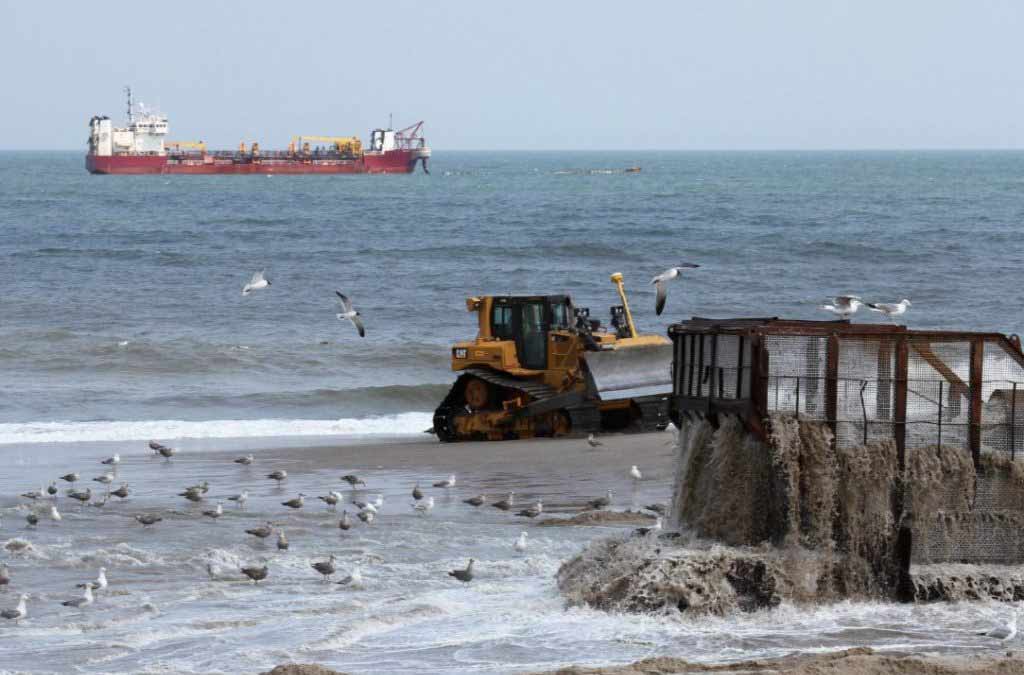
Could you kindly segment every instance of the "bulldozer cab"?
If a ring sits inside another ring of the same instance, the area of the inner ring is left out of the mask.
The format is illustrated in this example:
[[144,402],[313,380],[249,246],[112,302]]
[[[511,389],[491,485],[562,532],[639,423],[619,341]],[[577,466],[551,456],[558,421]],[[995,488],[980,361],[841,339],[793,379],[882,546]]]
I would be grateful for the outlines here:
[[489,335],[495,339],[514,341],[518,361],[523,368],[534,370],[544,370],[548,368],[548,344],[550,330],[568,330],[570,318],[573,314],[571,300],[565,295],[547,296],[497,296],[492,299],[489,321]]

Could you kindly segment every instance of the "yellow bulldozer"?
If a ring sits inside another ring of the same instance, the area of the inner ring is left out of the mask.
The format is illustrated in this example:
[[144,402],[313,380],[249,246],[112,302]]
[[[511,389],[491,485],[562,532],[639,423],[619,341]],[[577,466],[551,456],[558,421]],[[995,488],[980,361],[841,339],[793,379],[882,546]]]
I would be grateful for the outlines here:
[[546,436],[583,435],[606,431],[652,431],[668,425],[667,402],[671,389],[671,342],[664,336],[638,334],[628,305],[621,273],[611,275],[622,304],[611,308],[611,326],[605,327],[590,317],[588,309],[575,307],[568,295],[514,296],[488,296],[467,298],[467,310],[478,314],[479,331],[475,340],[456,343],[452,349],[452,369],[461,374],[434,414],[434,431],[441,441],[500,440]]

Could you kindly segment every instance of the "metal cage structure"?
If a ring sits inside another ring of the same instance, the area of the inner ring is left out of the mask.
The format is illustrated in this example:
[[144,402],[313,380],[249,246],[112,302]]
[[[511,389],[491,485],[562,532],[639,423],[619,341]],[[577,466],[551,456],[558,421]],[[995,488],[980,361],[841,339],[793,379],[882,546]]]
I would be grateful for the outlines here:
[[824,422],[831,427],[837,446],[849,447],[892,438],[903,468],[907,451],[935,446],[958,447],[970,452],[977,468],[982,453],[995,453],[1013,460],[1024,459],[1024,358],[1018,336],[995,333],[908,330],[904,325],[860,324],[843,321],[803,321],[774,318],[693,319],[671,325],[668,332],[674,344],[671,414],[677,425],[683,415],[733,413],[744,419],[750,430],[765,438],[764,420],[774,413],[790,414],[801,420]]

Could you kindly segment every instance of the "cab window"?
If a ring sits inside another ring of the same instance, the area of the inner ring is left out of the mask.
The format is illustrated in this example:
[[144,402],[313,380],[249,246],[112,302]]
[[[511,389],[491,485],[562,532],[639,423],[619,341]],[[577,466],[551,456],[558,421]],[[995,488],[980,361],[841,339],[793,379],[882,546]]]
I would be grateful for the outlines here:
[[505,305],[494,305],[492,312],[492,333],[495,338],[502,339],[510,339],[514,338],[513,320],[513,307]]

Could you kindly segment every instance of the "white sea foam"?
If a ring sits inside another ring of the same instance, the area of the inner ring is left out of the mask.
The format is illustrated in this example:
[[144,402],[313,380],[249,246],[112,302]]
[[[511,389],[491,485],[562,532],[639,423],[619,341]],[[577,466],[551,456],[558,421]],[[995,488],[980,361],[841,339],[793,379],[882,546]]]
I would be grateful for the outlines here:
[[376,436],[399,436],[419,434],[433,423],[431,413],[410,412],[394,415],[357,419],[319,420],[305,419],[271,419],[194,421],[170,420],[0,423],[0,444],[52,443],[98,441],[131,441],[158,438],[165,441],[181,439],[292,437],[300,436],[334,436],[353,437]]

